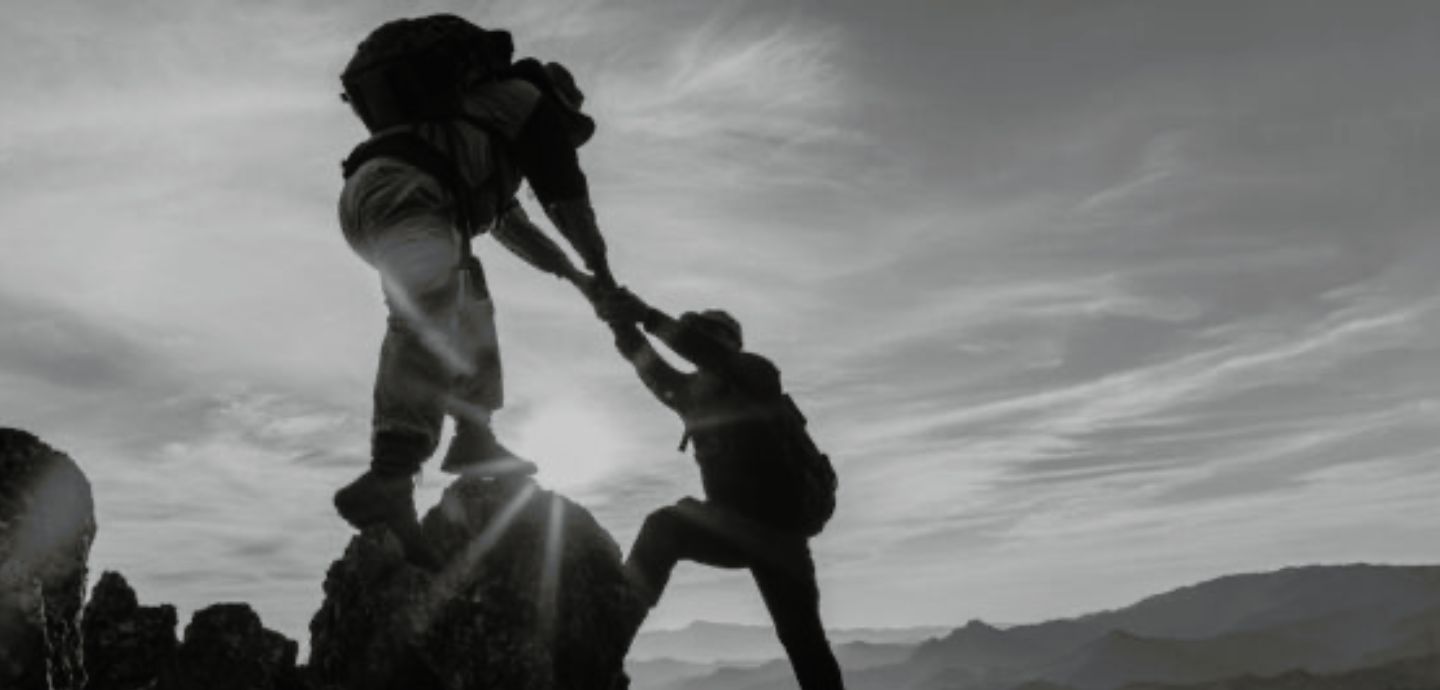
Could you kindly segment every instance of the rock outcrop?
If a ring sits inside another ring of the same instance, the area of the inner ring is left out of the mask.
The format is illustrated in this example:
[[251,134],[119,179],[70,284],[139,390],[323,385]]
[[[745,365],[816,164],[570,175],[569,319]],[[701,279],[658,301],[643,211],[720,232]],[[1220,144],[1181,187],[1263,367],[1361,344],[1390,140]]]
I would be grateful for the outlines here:
[[448,564],[440,574],[427,573],[404,562],[399,546],[385,529],[372,529],[354,538],[341,559],[332,564],[324,585],[325,601],[311,623],[311,674],[326,686],[356,690],[482,690],[590,690],[607,688],[621,679],[626,643],[644,608],[625,582],[618,545],[585,509],[526,480],[501,483],[476,479],[459,479],[446,490],[440,504],[423,518],[424,531]]
[[84,599],[89,553],[96,527],[90,484],[74,461],[24,431],[0,428],[0,687],[12,689],[78,690],[85,685],[79,617]]
[[390,531],[379,527],[356,536],[326,575],[322,608],[312,619],[310,667],[297,667],[298,644],[265,627],[246,603],[216,604],[196,612],[181,638],[176,636],[177,612],[171,605],[143,606],[120,574],[105,572],[85,604],[88,555],[96,530],[90,484],[72,460],[24,432],[0,428],[0,690],[607,690],[626,686],[623,664],[627,646],[646,609],[625,578],[618,545],[584,508],[527,480],[499,482],[465,477],[453,483],[423,521],[423,529],[447,565],[437,574],[409,565]]
[[176,638],[176,611],[171,605],[141,606],[129,584],[118,573],[106,572],[99,581],[84,612],[86,662],[90,680],[86,690],[294,690],[303,687],[296,665],[298,643],[264,627],[256,613],[246,604],[232,603],[216,604],[196,612],[185,631],[183,642]]
[[162,672],[155,690],[296,690],[301,686],[296,665],[298,643],[262,626],[259,616],[246,604],[228,603],[213,605],[196,612],[186,629],[184,638],[173,661]]
[[139,690],[150,687],[159,677],[162,671],[175,657],[179,644],[176,634],[177,614],[172,605],[141,606],[134,591],[119,573],[107,572],[102,575],[86,605],[82,624],[86,669],[90,680],[86,690]]

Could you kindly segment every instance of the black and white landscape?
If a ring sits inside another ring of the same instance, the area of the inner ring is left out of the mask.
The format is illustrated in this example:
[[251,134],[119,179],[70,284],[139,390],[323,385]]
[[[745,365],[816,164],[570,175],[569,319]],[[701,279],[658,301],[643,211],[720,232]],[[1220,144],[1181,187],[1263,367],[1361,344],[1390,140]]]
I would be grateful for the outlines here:
[[[1041,623],[998,627],[977,620],[937,635],[931,628],[836,631],[837,655],[847,673],[848,687],[869,690],[1111,690],[1117,688],[1220,688],[1217,682],[1249,677],[1247,688],[1440,688],[1440,566],[1341,565],[1291,568],[1275,572],[1228,576],[1151,597],[1121,609]],[[649,634],[634,650],[628,667],[636,690],[786,690],[796,687],[786,662],[756,659],[772,631],[744,626],[696,624],[677,631]]]
[[[42,614],[73,653],[49,659],[53,677],[78,678],[77,613],[101,582],[101,612],[126,611],[111,628],[144,632],[118,648],[146,683],[203,669],[209,637],[184,647],[188,622],[240,626],[278,668],[306,667],[317,611],[335,611],[330,571],[384,546],[336,517],[331,496],[368,466],[377,353],[388,315],[375,272],[352,253],[336,219],[341,160],[367,133],[340,98],[339,74],[365,34],[396,16],[448,12],[513,33],[518,54],[567,64],[598,127],[580,155],[616,277],[667,311],[726,308],[744,323],[747,345],[775,361],[841,478],[836,516],[812,543],[825,621],[854,688],[883,690],[1252,690],[1425,688],[1435,609],[1432,565],[1440,562],[1440,3],[1433,0],[544,0],[35,0],[4,3],[0,30],[0,428],[25,430],[72,458],[88,480],[86,562],[61,559],[64,596],[36,598],[15,554],[0,552],[0,589],[24,604],[21,618],[0,618],[0,634]],[[632,545],[647,513],[703,489],[674,417],[652,400],[614,349],[610,332],[578,293],[479,236],[474,243],[494,295],[507,399],[492,421],[498,438],[539,466],[534,494],[566,507],[608,568]],[[790,682],[750,575],[681,565],[629,659],[636,690],[765,690]],[[436,457],[423,466],[417,496],[422,515],[455,494]],[[520,192],[531,217],[556,236],[528,191]],[[338,653],[328,667],[363,676]]]

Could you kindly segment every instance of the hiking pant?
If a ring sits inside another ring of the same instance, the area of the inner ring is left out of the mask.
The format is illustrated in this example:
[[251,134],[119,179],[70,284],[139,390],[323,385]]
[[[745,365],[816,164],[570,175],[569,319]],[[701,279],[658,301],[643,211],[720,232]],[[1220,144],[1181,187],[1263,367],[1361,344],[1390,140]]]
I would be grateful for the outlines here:
[[434,179],[405,164],[381,158],[362,165],[347,182],[340,201],[341,226],[352,249],[379,272],[389,314],[375,383],[372,450],[375,469],[413,472],[435,451],[446,414],[461,422],[488,424],[491,413],[503,404],[501,370],[493,308],[480,265],[453,224],[449,197]]
[[646,518],[625,565],[639,579],[652,607],[657,603],[679,559],[722,568],[748,568],[752,573],[802,690],[843,690],[843,681],[819,615],[819,593],[811,554],[804,536],[782,534],[716,505],[687,498],[676,504],[655,511]]

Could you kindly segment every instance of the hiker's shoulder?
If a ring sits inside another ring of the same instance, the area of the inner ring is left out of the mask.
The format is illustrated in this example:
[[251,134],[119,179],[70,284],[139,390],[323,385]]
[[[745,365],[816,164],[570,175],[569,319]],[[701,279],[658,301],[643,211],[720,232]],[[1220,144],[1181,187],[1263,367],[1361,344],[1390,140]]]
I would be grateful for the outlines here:
[[743,351],[735,354],[734,365],[735,369],[753,385],[767,391],[780,389],[781,374],[779,368],[770,360],[764,356],[751,352]]
[[515,138],[542,98],[541,90],[523,79],[513,78],[487,83],[476,87],[467,92],[462,102],[465,115],[510,138]]
[[778,368],[771,360],[764,356],[754,352],[748,351],[741,351],[737,353],[737,360],[743,362],[747,367],[751,367],[757,370],[769,371],[778,374]]

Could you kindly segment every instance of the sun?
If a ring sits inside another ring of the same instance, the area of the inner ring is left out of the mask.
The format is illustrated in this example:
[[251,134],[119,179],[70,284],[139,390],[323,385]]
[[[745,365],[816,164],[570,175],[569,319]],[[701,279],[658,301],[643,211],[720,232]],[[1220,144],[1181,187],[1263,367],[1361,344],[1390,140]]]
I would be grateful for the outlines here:
[[538,479],[546,486],[561,490],[584,488],[618,468],[621,448],[619,429],[603,407],[577,398],[561,398],[540,403],[520,426],[514,438],[514,447],[518,453],[538,465]]

